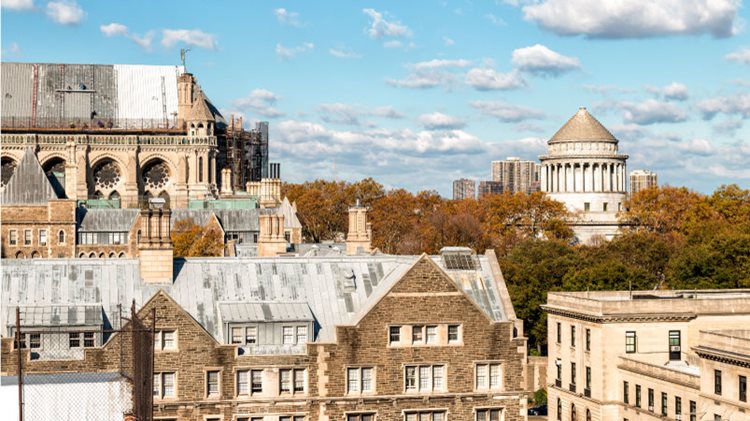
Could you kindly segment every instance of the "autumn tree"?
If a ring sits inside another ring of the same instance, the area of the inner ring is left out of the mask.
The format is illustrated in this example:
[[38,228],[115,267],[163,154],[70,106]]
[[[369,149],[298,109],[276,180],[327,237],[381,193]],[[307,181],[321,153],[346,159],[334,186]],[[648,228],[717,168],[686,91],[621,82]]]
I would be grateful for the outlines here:
[[224,253],[224,245],[222,233],[219,228],[211,225],[203,226],[196,224],[192,218],[175,221],[171,234],[171,238],[173,245],[173,255],[183,257],[195,257],[222,256]]

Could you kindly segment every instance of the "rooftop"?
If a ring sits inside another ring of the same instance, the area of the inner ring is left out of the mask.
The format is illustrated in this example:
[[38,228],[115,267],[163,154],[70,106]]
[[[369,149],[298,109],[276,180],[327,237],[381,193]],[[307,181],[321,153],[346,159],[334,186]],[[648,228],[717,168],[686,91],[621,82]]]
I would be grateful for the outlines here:
[[548,142],[550,144],[558,142],[571,141],[604,141],[617,142],[617,139],[594,117],[587,111],[585,107],[581,107],[576,114],[571,117],[553,136]]

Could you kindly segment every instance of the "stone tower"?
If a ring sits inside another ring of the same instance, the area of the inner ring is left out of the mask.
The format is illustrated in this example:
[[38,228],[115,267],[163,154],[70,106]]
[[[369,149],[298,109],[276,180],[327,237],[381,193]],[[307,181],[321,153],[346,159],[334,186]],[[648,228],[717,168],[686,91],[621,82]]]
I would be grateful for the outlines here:
[[286,253],[287,249],[287,242],[285,238],[284,225],[284,216],[277,214],[261,214],[259,217],[259,235],[257,248],[259,257],[271,257]]
[[137,234],[137,243],[140,259],[140,275],[144,282],[151,283],[171,283],[173,279],[173,248],[170,233],[170,218],[171,214],[170,210],[164,208],[165,200],[160,198],[155,198],[150,200],[148,207],[140,211],[140,228]]
[[358,199],[354,207],[349,208],[349,226],[346,241],[346,251],[347,255],[354,255],[364,253],[369,253],[371,250],[371,224],[367,222],[367,208],[361,205]]

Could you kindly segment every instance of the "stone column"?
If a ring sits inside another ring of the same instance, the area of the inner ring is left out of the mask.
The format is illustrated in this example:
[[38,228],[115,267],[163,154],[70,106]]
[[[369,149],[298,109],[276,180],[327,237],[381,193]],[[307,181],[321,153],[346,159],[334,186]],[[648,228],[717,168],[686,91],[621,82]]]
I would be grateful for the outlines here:
[[543,164],[540,173],[540,182],[541,190],[545,192],[547,191],[546,180],[547,179],[546,174],[546,165]]

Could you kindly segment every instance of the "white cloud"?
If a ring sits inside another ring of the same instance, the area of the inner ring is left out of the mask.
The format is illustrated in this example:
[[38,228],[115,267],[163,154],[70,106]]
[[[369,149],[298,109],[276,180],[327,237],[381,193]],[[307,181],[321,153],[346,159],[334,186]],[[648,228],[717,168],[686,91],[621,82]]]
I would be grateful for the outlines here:
[[659,123],[675,123],[682,122],[687,120],[687,113],[682,109],[671,103],[658,101],[654,99],[648,99],[640,103],[621,103],[620,106],[624,111],[624,121],[627,123],[633,123],[641,125],[647,125]]
[[717,133],[729,136],[734,136],[736,132],[743,127],[743,120],[738,118],[731,118],[715,123],[713,126],[713,130]]
[[442,59],[432,59],[432,60],[420,62],[413,64],[412,67],[417,70],[429,70],[452,67],[457,67],[462,68],[470,65],[471,61],[463,59],[456,59],[452,60]]
[[497,119],[503,122],[512,122],[517,123],[525,120],[542,119],[546,116],[543,112],[529,108],[514,105],[496,101],[488,101],[478,100],[470,102],[471,106],[479,111],[483,114]]
[[357,53],[346,47],[338,47],[329,49],[329,54],[335,57],[340,58],[347,58],[352,59],[361,58],[361,55]]
[[725,58],[727,60],[736,62],[744,64],[750,64],[750,48],[745,47],[726,55]]
[[108,24],[100,26],[100,31],[106,35],[106,36],[111,37],[117,35],[128,35],[128,29],[125,25],[118,23],[113,23]]
[[698,103],[698,108],[702,114],[704,119],[709,120],[719,113],[730,115],[736,115],[744,119],[750,118],[750,94],[746,93],[740,93],[732,96],[717,97],[704,100]]
[[284,8],[278,8],[274,10],[275,16],[280,23],[295,27],[300,27],[304,24],[301,22],[299,13],[295,12],[291,12]]
[[454,80],[454,76],[452,74],[445,72],[434,71],[432,72],[414,72],[410,74],[404,79],[397,80],[395,79],[386,79],[386,83],[392,86],[402,88],[425,89],[437,87],[437,86],[450,84]]
[[693,155],[697,155],[706,156],[713,155],[715,151],[710,142],[704,139],[697,138],[687,141],[683,141],[677,144],[677,149],[685,153]]
[[16,57],[21,55],[21,49],[18,43],[14,42],[11,42],[6,49],[4,47],[0,53],[0,56],[4,58],[9,57]]
[[439,112],[435,112],[433,113],[420,115],[418,119],[419,123],[427,130],[452,130],[464,128],[467,124],[459,118]]
[[447,48],[448,47],[455,45],[455,41],[452,39],[448,37],[443,37],[444,44]]
[[370,17],[371,21],[369,26],[366,31],[369,36],[374,39],[380,39],[386,37],[407,37],[411,35],[410,29],[399,21],[394,21],[385,19],[382,13],[370,8],[363,9],[363,13]]
[[321,119],[325,122],[333,124],[337,124],[358,126],[362,123],[359,120],[361,113],[355,109],[352,105],[340,103],[333,103],[331,104],[321,104],[317,107],[321,117]]
[[152,42],[154,37],[154,32],[150,31],[142,36],[136,34],[132,34],[128,37],[138,45],[147,50],[150,50]]
[[232,105],[241,111],[246,112],[250,112],[269,118],[277,118],[282,116],[285,114],[274,107],[275,103],[280,99],[278,95],[268,90],[262,89],[255,89],[246,97],[233,100]]
[[293,47],[285,47],[281,44],[277,43],[275,50],[277,56],[283,59],[290,59],[301,53],[310,51],[314,49],[314,43],[307,42],[299,46]]
[[493,25],[498,26],[505,26],[506,22],[502,19],[491,13],[485,15],[485,18],[490,21]]
[[738,32],[740,23],[738,16],[741,0],[658,0],[599,0],[595,6],[588,0],[541,0],[523,7],[525,19],[536,22],[541,27],[561,35],[584,35],[591,38],[641,38],[672,35],[707,34],[720,38],[732,36]]
[[557,76],[566,72],[579,69],[580,65],[578,58],[565,56],[558,53],[541,44],[536,44],[529,47],[521,48],[514,50],[512,54],[512,62],[522,71],[528,72],[533,74],[547,76]]
[[482,91],[499,90],[510,90],[522,88],[526,86],[526,82],[518,71],[513,71],[509,73],[499,73],[495,70],[491,68],[474,68],[467,73],[465,79],[466,83],[478,90]]
[[16,10],[30,10],[34,9],[33,0],[2,0],[0,3],[1,7],[5,9]]
[[659,87],[647,86],[646,90],[656,95],[661,97],[666,100],[684,101],[689,98],[689,92],[687,87],[683,84],[675,82],[672,83],[663,87]]
[[381,107],[376,107],[371,113],[371,115],[378,117],[393,119],[399,119],[404,118],[404,114],[401,113],[391,106],[385,106]]
[[216,36],[212,34],[206,33],[198,29],[194,29],[190,30],[186,29],[164,29],[162,32],[162,39],[161,44],[168,48],[180,43],[190,46],[195,46],[211,50],[215,50],[217,46]]
[[80,24],[84,19],[86,14],[82,8],[74,1],[52,1],[47,4],[46,12],[49,17],[58,24],[71,26]]
[[153,32],[149,32],[142,36],[135,34],[131,34],[127,26],[122,24],[113,22],[109,24],[100,26],[100,31],[108,37],[119,36],[123,36],[131,40],[146,50],[150,50],[153,39]]

